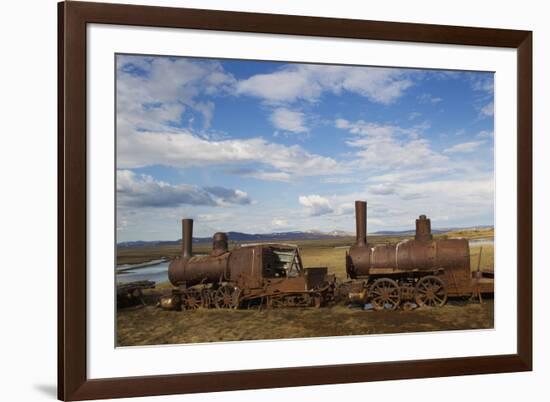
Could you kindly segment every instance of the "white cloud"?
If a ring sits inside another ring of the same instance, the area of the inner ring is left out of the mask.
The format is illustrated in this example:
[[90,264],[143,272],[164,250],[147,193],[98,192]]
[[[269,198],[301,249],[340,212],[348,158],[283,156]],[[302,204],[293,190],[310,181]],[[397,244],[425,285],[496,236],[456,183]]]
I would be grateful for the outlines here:
[[408,169],[401,171],[385,173],[380,175],[370,176],[369,179],[371,182],[392,183],[408,182],[413,181],[421,180],[435,175],[447,173],[451,170],[447,164],[443,166],[424,167],[417,169]]
[[[311,154],[298,145],[287,146],[269,142],[261,138],[255,138],[239,140],[235,139],[228,140],[210,141],[198,137],[186,131],[181,131],[177,133],[155,132],[136,132],[129,135],[119,135],[118,140],[119,153],[117,163],[119,168],[134,168],[158,164],[179,167],[250,163],[254,162],[269,166],[280,172],[290,175],[303,176],[310,176],[331,174],[339,172],[342,168],[334,159],[315,154]],[[284,174],[278,178],[287,178]]]
[[272,226],[276,228],[284,228],[289,227],[288,220],[283,218],[273,218],[271,222]]
[[212,186],[210,187],[204,187],[204,191],[205,191],[215,200],[217,205],[221,205],[236,204],[243,205],[250,204],[251,200],[248,194],[242,190],[236,189],[229,189],[224,187],[218,186]]
[[201,188],[196,186],[185,184],[179,184],[175,185],[156,180],[151,176],[142,174],[140,175],[128,170],[117,170],[117,203],[122,206],[141,207],[174,207],[183,204],[199,206],[220,206],[232,204],[243,205],[250,204],[251,200],[247,193],[237,189],[229,189],[221,187],[209,187]]
[[272,181],[289,182],[292,178],[291,174],[285,172],[275,171],[268,171],[256,169],[246,168],[237,168],[233,169],[227,169],[223,171],[226,173],[245,177],[249,177],[261,180]]
[[377,171],[385,170],[394,172],[401,169],[420,168],[424,169],[442,165],[449,161],[447,157],[432,150],[428,140],[419,138],[421,133],[430,126],[426,123],[406,128],[393,125],[386,125],[359,120],[353,123],[343,119],[337,119],[335,124],[337,128],[344,129],[355,136],[346,141],[347,146],[360,149],[353,154],[358,158],[353,162],[357,167]]
[[472,89],[477,91],[481,91],[492,95],[494,90],[494,74],[477,74],[475,75],[469,75],[476,78],[472,78]]
[[493,116],[494,112],[494,104],[495,103],[491,102],[482,107],[480,110],[481,115],[485,117],[488,117]]
[[381,184],[369,185],[368,190],[371,193],[377,195],[386,195],[393,194],[396,192],[396,188],[394,185],[390,185],[385,183]]
[[432,104],[436,104],[442,101],[443,100],[441,97],[437,97],[427,93],[420,94],[417,98],[419,102],[425,104],[427,103]]
[[348,130],[350,133],[362,136],[373,137],[384,137],[388,138],[393,136],[404,135],[414,139],[418,138],[421,132],[429,128],[430,126],[428,122],[424,122],[407,128],[389,124],[382,124],[360,120],[353,122],[340,118],[335,120],[335,126],[338,128]]
[[200,61],[183,58],[128,56],[117,56],[117,125],[119,130],[126,128],[150,130],[157,130],[171,122],[179,122],[186,111],[190,110],[202,115],[203,123],[203,128],[209,128],[215,106],[212,101],[204,102],[196,100],[198,96],[202,94],[214,95],[222,93],[232,92],[236,81],[232,75],[225,72],[219,63],[211,61]]
[[289,110],[289,109],[280,107],[282,108],[277,108],[271,113],[270,120],[274,126],[278,129],[288,131],[295,133],[303,133],[308,131],[308,129],[305,125],[305,114],[301,112]]
[[299,196],[299,203],[306,208],[306,213],[310,216],[319,216],[331,213],[335,210],[331,206],[329,201],[327,198],[317,195],[308,195],[306,196]]
[[475,151],[480,146],[487,142],[485,141],[469,141],[471,142],[466,142],[454,145],[444,150],[445,153],[470,153]]
[[395,229],[404,228],[414,228],[414,219],[421,214],[427,214],[432,220],[432,227],[464,226],[470,224],[478,224],[489,218],[493,209],[494,183],[492,172],[483,172],[476,171],[471,174],[424,181],[402,181],[391,183],[367,184],[362,191],[323,197],[323,203],[330,206],[332,210],[325,215],[329,225],[336,225],[341,222],[347,222],[347,229],[353,229],[353,218],[347,218],[343,216],[353,215],[353,201],[358,200],[366,200],[368,204],[368,224],[369,232],[386,228]]
[[412,85],[411,81],[403,70],[371,67],[335,66],[311,65],[294,65],[286,66],[279,70],[269,74],[259,74],[237,83],[237,94],[243,94],[258,97],[269,103],[293,102],[299,100],[303,100],[311,102],[318,100],[322,93],[326,91],[336,94],[346,91],[358,94],[365,97],[374,102],[385,104],[390,104],[403,95],[404,91]]
[[363,178],[351,177],[326,177],[328,178],[323,178],[321,179],[321,183],[330,184],[346,184],[361,183],[365,181],[365,179]]

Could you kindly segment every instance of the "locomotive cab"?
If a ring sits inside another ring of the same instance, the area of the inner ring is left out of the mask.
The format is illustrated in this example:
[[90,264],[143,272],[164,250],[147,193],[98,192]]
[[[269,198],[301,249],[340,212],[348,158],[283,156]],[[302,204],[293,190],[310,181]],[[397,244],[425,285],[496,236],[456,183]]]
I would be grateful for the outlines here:
[[303,275],[303,267],[298,248],[296,245],[286,244],[247,244],[240,247],[253,247],[261,245],[262,249],[262,278],[274,278],[295,277]]

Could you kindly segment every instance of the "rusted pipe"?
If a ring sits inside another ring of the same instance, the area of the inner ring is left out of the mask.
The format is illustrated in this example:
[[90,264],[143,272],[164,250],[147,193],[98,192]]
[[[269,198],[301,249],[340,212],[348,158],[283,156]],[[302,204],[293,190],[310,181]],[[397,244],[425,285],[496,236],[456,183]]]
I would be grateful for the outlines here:
[[193,225],[193,219],[182,219],[182,258],[192,258],[192,247]]
[[356,226],[356,245],[360,247],[366,246],[367,242],[367,222],[366,218],[367,204],[365,201],[355,201]]

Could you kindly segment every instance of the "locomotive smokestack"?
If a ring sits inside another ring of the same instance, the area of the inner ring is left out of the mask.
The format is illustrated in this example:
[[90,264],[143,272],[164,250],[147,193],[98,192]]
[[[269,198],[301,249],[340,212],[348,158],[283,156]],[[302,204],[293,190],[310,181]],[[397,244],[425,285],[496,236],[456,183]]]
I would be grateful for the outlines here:
[[216,256],[222,255],[228,251],[228,238],[226,233],[218,232],[214,234],[213,239],[213,247],[211,255]]
[[192,247],[193,225],[193,219],[182,219],[182,258],[192,258]]
[[422,241],[428,241],[432,240],[431,225],[431,221],[424,215],[420,215],[416,222],[416,227],[415,240]]
[[355,201],[356,225],[356,246],[366,246],[367,242],[367,223],[366,219],[367,203],[364,201]]

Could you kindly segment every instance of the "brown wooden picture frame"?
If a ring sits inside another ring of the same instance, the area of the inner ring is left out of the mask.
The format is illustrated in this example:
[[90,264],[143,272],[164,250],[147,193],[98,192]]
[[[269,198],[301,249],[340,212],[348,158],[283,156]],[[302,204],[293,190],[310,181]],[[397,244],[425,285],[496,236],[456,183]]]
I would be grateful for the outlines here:
[[[532,370],[532,32],[525,31],[312,17],[112,4],[71,2],[58,3],[58,398],[62,400],[76,400],[203,392],[326,384],[525,371]],[[517,354],[485,356],[288,368],[117,378],[87,379],[86,303],[87,236],[86,83],[86,26],[90,23],[177,28],[364,39],[497,47],[517,49],[517,240]]]

